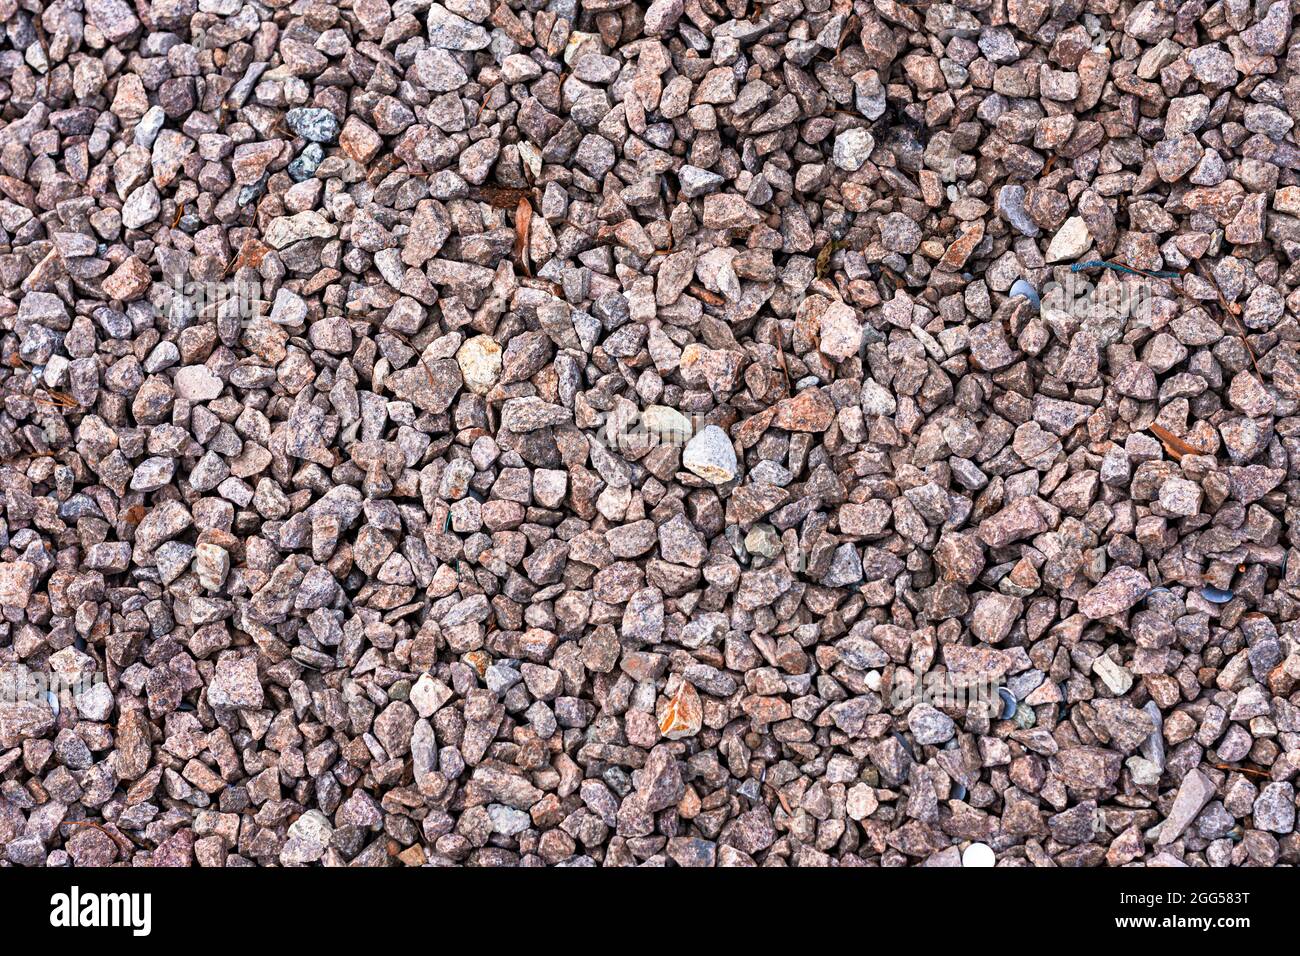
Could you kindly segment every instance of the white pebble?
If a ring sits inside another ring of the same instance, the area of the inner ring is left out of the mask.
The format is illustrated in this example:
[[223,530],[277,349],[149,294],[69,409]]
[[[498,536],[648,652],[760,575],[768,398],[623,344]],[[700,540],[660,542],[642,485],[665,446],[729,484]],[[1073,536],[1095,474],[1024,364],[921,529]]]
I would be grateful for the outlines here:
[[996,857],[994,851],[985,843],[973,843],[962,852],[962,867],[994,867],[996,863]]

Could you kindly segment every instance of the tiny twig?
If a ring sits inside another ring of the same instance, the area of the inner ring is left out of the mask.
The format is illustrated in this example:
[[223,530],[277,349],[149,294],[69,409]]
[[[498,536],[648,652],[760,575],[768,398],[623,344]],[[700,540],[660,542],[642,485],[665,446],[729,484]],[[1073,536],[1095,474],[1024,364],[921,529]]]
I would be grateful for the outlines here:
[[411,349],[415,353],[417,360],[424,369],[431,385],[437,388],[437,381],[430,367],[423,357],[423,349],[417,348],[406,334],[395,329],[386,328],[371,316],[364,316],[362,320],[375,327],[381,332],[392,335]]
[[1197,274],[1213,286],[1221,308],[1232,316],[1237,328],[1238,334],[1250,357],[1255,374],[1262,386],[1264,381],[1254,349],[1247,337],[1246,332],[1239,315],[1240,307],[1234,308],[1233,304],[1228,303],[1212,273],[1207,273],[1198,260],[1196,264]]
[[90,827],[98,830],[106,835],[116,845],[117,841],[109,830],[101,824],[95,821],[86,820],[84,821],[74,821],[64,820],[61,825],[66,826]]
[[774,324],[773,343],[776,349],[784,377],[787,397],[792,396],[792,387],[787,364],[782,344],[779,324]]
[[[1169,270],[1154,271],[1139,269],[1126,264],[1112,261],[1093,260],[1072,265],[1069,271],[1077,272],[1093,268],[1105,268],[1120,272],[1124,272],[1148,278],[1166,281],[1174,292],[1196,307],[1203,307],[1204,303],[1194,298],[1183,289],[1173,284],[1173,279],[1185,279],[1188,270],[1177,271]],[[1264,381],[1255,351],[1248,339],[1240,318],[1240,307],[1228,302],[1212,273],[1208,272],[1197,259],[1194,263],[1194,273],[1213,287],[1221,309],[1232,317],[1237,329],[1237,333],[1248,353],[1257,379],[1264,385]],[[1225,324],[1221,317],[1220,324]]]
[[1237,767],[1224,763],[1219,763],[1214,765],[1215,769],[1242,773],[1267,778],[1272,775],[1265,771],[1248,767]]

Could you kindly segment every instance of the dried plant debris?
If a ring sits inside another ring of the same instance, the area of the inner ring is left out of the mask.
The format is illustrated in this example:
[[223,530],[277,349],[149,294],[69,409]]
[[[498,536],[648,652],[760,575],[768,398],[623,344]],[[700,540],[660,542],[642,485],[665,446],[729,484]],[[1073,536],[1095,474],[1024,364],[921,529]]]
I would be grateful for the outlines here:
[[1300,760],[1300,206],[1300,50],[1289,0],[902,2],[898,0],[295,0],[0,1],[0,865],[1172,866],[1300,864],[1295,785]]

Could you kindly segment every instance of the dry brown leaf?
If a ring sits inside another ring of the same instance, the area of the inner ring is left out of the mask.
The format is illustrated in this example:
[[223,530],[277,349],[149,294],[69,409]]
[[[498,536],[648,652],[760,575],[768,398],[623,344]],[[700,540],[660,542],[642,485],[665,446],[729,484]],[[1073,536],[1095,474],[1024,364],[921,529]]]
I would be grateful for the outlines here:
[[688,287],[688,291],[693,295],[707,304],[720,307],[725,305],[725,299],[721,296],[710,291],[697,283],[691,283]]
[[773,344],[776,350],[785,382],[785,390],[787,396],[792,395],[792,388],[786,358],[783,349],[780,330],[779,326],[774,326],[773,337]]
[[46,395],[37,394],[30,397],[32,401],[40,406],[66,409],[73,409],[80,408],[80,403],[72,396],[66,393],[54,390],[48,390]]
[[783,809],[788,816],[793,816],[793,811],[784,793],[774,787],[769,787],[776,795]]
[[1180,460],[1183,455],[1202,455],[1207,453],[1185,441],[1160,425],[1153,424],[1148,428],[1155,436],[1161,440],[1167,450],[1176,460]]
[[270,251],[270,247],[256,239],[249,239],[242,245],[238,254],[227,269],[225,274],[230,275],[244,267],[259,268],[265,255]]
[[520,201],[528,198],[529,191],[525,189],[492,185],[486,185],[478,188],[474,198],[486,202],[495,208],[502,209],[517,208]]
[[388,154],[378,160],[367,177],[367,182],[372,185],[378,182],[401,165],[402,160],[394,154]]
[[525,274],[531,276],[528,260],[528,245],[532,214],[532,207],[527,198],[521,197],[518,202],[516,209],[516,235],[514,247],[514,254]]

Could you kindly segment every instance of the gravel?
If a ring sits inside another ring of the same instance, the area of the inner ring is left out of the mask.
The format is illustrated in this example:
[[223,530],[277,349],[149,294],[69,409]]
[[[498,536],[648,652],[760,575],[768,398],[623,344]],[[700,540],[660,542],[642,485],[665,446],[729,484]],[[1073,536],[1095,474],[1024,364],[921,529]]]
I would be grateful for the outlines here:
[[5,5],[0,67],[0,865],[1270,866],[1300,863],[1294,780],[1300,768],[1300,568],[1293,522],[1300,506],[1300,56],[1291,4],[990,4],[626,2],[265,4],[92,1]]

